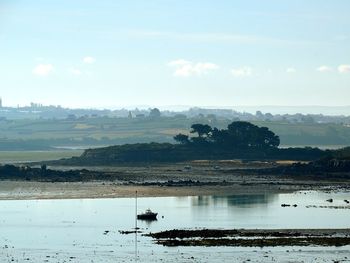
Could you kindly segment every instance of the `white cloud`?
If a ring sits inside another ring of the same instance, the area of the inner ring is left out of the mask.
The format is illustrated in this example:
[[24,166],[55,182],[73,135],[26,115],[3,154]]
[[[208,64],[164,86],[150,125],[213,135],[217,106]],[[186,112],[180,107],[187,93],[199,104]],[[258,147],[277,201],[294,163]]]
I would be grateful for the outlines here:
[[32,71],[33,74],[40,76],[46,76],[50,74],[53,70],[53,68],[52,64],[40,64],[36,66]]
[[330,72],[334,70],[330,67],[325,65],[323,65],[319,67],[318,66],[317,71],[324,73],[325,72]]
[[343,65],[339,65],[338,69],[339,73],[345,74],[346,73],[350,73],[350,65],[345,65],[345,64]]
[[77,75],[77,76],[82,74],[82,73],[79,69],[73,68],[69,70],[71,74],[76,75]]
[[85,57],[83,58],[83,62],[88,64],[92,64],[97,60],[95,58],[87,56],[88,57]]
[[231,70],[231,74],[236,77],[248,77],[252,75],[253,74],[253,70],[249,67],[243,67],[239,68],[236,68]]
[[287,67],[286,72],[291,74],[296,72],[296,69],[292,67],[289,68],[288,69]]
[[193,62],[182,59],[177,59],[179,60],[175,60],[168,63],[168,66],[175,67],[174,76],[185,77],[189,77],[189,76],[206,74],[210,71],[215,70],[219,68],[219,66],[213,63],[207,62],[203,62],[193,63]]

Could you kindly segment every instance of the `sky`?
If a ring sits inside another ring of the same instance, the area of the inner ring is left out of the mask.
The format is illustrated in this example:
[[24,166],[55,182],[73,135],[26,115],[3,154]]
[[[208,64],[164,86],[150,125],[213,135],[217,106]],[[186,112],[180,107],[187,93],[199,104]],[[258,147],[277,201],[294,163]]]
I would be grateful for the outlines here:
[[31,102],[72,107],[118,108],[137,105],[164,106],[182,105],[227,107],[241,105],[275,105],[290,106],[313,105],[335,106],[350,105],[350,1],[346,0],[216,0],[132,0],[128,1],[108,0],[30,0],[0,0],[0,96],[5,106],[27,105]]

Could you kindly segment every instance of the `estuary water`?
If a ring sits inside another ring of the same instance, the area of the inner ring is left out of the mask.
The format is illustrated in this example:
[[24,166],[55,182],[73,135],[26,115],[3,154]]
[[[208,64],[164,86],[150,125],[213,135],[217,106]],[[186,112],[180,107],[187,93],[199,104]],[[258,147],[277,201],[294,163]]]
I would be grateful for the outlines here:
[[[319,247],[287,248],[271,248],[187,247],[169,248],[154,244],[152,239],[139,234],[121,235],[118,230],[131,230],[135,225],[135,198],[116,198],[114,199],[88,199],[0,201],[0,262],[165,262],[242,262],[248,259],[252,262],[271,262],[276,259],[280,262],[312,262],[316,259],[320,262],[329,262],[336,259],[343,260],[350,254],[350,247],[330,248]],[[144,233],[180,228],[227,228],[265,228],[269,229],[288,228],[350,228],[350,206],[343,201],[350,200],[350,193],[346,192],[330,193],[311,191],[307,192],[220,196],[172,197],[138,198],[138,213],[150,208],[159,213],[158,220],[153,222],[137,221],[138,225]],[[281,204],[296,204],[297,207],[281,207]],[[332,203],[326,202],[330,198],[334,199]]]

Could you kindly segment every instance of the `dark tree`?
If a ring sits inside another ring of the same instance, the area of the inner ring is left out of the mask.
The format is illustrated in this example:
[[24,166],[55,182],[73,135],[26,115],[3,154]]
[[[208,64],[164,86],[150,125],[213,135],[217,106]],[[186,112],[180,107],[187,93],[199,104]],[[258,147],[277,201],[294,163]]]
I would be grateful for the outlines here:
[[248,122],[240,121],[232,122],[228,127],[228,132],[230,136],[230,142],[238,146],[243,147],[261,147],[259,148],[268,147],[278,147],[280,142],[279,137],[267,128],[265,127],[259,127],[255,125]]
[[258,126],[252,124],[248,122],[242,121],[236,121],[228,125],[228,127],[227,131],[229,135],[229,143],[239,147],[246,147],[253,146],[255,138],[257,135]]
[[181,144],[185,144],[189,143],[189,137],[186,135],[180,133],[180,134],[177,135],[173,137],[175,141],[179,142]]
[[216,128],[214,128],[211,133],[210,140],[212,142],[221,146],[227,146],[229,143],[230,139],[229,132],[228,134],[227,130],[220,130]]
[[280,143],[280,141],[279,136],[276,135],[266,127],[260,127],[256,143],[257,148],[258,147],[278,147]]
[[227,150],[253,148],[277,148],[280,143],[280,138],[266,127],[259,127],[251,123],[243,121],[235,121],[228,125],[228,128],[220,130],[216,128],[212,128],[206,124],[192,124],[190,133],[197,133],[199,137],[192,137],[190,140],[187,135],[179,134],[174,137],[176,141],[182,144],[190,144],[197,147],[212,145],[214,148]]
[[212,130],[212,129],[209,125],[205,124],[193,124],[191,127],[192,130],[189,132],[193,133],[197,133],[199,137],[209,137],[210,133]]
[[191,140],[191,144],[195,146],[195,147],[199,147],[200,148],[204,146],[207,146],[211,143],[209,142],[207,137],[192,137]]
[[161,113],[159,109],[158,108],[155,108],[151,109],[151,110],[149,114],[149,117],[154,118],[159,118],[161,115]]

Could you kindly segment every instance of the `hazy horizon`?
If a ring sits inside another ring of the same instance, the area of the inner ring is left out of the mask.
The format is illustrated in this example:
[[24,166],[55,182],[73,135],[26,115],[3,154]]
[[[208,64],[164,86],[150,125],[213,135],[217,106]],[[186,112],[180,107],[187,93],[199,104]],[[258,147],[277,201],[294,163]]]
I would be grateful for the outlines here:
[[[78,107],[68,107],[60,104],[56,105],[51,105],[37,102],[36,104],[44,106],[60,106],[64,108],[75,109],[86,109],[109,110],[119,110],[123,109],[132,110],[136,109],[136,108],[141,110],[153,108],[157,108],[163,111],[170,111],[179,112],[188,110],[192,108],[211,109],[234,110],[240,112],[245,112],[254,114],[258,111],[262,111],[263,113],[282,114],[295,114],[299,113],[304,114],[320,114],[333,116],[337,115],[341,115],[350,116],[350,105],[331,106],[321,105],[303,105],[299,106],[293,105],[235,105],[231,106],[223,105],[225,106],[213,105],[205,105],[201,106],[197,105],[147,105],[143,104],[137,105],[107,105],[99,107],[94,106]],[[22,105],[7,105],[2,102],[3,109],[4,108],[31,107],[30,103]]]

